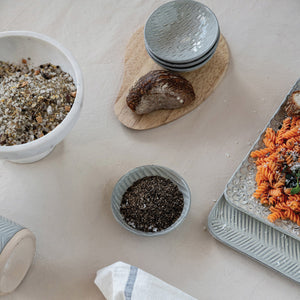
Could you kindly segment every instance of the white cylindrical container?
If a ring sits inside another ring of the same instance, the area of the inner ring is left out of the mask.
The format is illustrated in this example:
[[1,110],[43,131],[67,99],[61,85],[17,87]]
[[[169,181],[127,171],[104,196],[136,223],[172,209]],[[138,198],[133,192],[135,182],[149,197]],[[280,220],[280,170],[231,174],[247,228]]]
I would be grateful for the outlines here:
[[32,263],[35,252],[36,245],[35,236],[31,231],[16,223],[1,216],[0,217],[0,295],[6,294],[11,292],[17,288],[24,278]]

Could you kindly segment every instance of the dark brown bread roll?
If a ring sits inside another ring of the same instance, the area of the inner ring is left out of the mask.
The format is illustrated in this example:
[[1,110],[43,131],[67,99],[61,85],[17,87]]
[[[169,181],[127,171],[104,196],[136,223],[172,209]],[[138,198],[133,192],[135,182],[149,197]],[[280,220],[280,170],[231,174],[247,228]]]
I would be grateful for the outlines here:
[[285,109],[287,113],[288,116],[292,117],[298,115],[299,117],[300,113],[300,91],[294,91],[289,97],[287,101],[287,103]]
[[130,90],[126,100],[129,107],[137,114],[146,114],[156,110],[165,109],[174,109],[183,107],[191,103],[195,98],[195,94],[192,85],[186,79],[181,76],[165,70],[155,70],[157,71],[152,71],[141,77]]

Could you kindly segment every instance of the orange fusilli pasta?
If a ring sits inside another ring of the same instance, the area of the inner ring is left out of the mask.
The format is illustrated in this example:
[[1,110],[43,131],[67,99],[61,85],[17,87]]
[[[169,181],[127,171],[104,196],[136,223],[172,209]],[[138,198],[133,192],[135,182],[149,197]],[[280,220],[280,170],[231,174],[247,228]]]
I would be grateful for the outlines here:
[[257,167],[257,171],[255,179],[257,184],[257,188],[253,195],[255,198],[260,199],[261,205],[269,206],[270,212],[268,219],[271,223],[278,219],[289,219],[300,226],[300,193],[295,193],[294,187],[300,171],[300,117],[289,117],[283,120],[281,128],[276,133],[272,128],[267,128],[264,139],[263,140],[265,147],[251,152],[250,156],[254,159]]

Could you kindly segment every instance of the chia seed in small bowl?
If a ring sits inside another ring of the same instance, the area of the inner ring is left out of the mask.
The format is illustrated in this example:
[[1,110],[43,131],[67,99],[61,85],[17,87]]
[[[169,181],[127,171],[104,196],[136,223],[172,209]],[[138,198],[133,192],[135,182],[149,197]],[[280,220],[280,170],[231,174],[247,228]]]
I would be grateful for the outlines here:
[[181,224],[187,215],[190,207],[191,197],[189,187],[182,177],[171,169],[165,167],[153,165],[146,165],[134,169],[125,174],[117,183],[114,188],[112,195],[111,202],[112,211],[115,218],[124,228],[136,234],[146,236],[153,236],[165,234],[171,231]]

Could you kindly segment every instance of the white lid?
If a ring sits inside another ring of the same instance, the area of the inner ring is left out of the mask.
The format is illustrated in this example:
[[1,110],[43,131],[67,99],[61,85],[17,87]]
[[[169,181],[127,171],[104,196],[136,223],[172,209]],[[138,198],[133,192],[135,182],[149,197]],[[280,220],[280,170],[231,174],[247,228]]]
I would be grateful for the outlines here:
[[35,237],[32,232],[27,229],[22,229],[14,235],[11,239],[6,245],[0,255],[0,295],[12,292],[22,281],[31,265],[35,252]]

